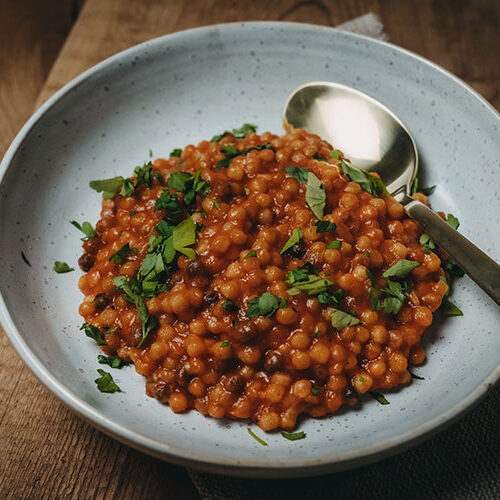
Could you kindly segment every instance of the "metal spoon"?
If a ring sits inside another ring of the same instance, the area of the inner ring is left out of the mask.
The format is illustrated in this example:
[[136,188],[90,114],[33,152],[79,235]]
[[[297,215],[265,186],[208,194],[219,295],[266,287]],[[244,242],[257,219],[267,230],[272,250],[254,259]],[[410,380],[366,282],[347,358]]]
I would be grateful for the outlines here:
[[329,142],[360,168],[377,172],[386,185],[392,196],[403,205],[408,215],[417,221],[423,229],[496,303],[500,306],[500,266],[471,242],[425,205],[409,196],[412,183],[416,176],[418,168],[418,155],[415,143],[405,126],[394,113],[377,101],[361,92],[340,84],[327,82],[312,82],[301,86],[291,93],[285,106],[284,116],[285,126],[299,128],[318,135]]

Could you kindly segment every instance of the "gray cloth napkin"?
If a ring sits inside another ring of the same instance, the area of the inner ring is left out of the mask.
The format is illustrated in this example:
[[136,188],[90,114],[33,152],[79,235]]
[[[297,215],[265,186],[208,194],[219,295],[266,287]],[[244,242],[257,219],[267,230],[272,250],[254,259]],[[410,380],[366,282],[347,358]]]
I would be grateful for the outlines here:
[[[500,414],[500,387],[496,387],[484,402],[451,428],[417,447],[398,455],[369,466],[345,472],[311,478],[299,479],[271,480],[241,479],[189,470],[189,474],[203,500],[332,500],[384,500],[441,499],[446,500],[465,499],[500,500],[500,426],[497,421]],[[354,32],[383,40],[387,39],[381,20],[373,12],[338,26],[340,30]]]

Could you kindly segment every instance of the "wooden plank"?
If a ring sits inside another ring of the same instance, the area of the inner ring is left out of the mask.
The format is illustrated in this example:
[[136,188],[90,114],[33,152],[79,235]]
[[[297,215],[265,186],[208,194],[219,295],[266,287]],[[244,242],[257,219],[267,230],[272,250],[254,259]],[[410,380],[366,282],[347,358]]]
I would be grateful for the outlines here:
[[[476,0],[472,9],[467,2],[452,0],[414,2],[397,0],[332,0],[328,1],[258,0],[244,3],[227,0],[172,0],[168,2],[157,0],[87,0],[37,100],[37,105],[79,73],[114,53],[153,37],[200,25],[247,20],[282,20],[334,25],[371,11],[380,15],[393,42],[423,55],[452,71],[469,82],[500,109],[500,67],[498,63],[498,27],[500,23],[500,4],[495,0]],[[106,437],[73,415],[37,381],[20,360],[2,332],[0,336],[0,466],[0,497],[31,498],[195,498],[196,494],[184,470],[174,467],[130,449]],[[72,9],[69,2],[45,1],[41,9],[38,1],[19,0],[5,7],[8,15],[0,15],[0,60],[3,70],[0,86],[0,150],[4,151],[9,141],[29,114],[41,84],[65,34],[69,28]]]

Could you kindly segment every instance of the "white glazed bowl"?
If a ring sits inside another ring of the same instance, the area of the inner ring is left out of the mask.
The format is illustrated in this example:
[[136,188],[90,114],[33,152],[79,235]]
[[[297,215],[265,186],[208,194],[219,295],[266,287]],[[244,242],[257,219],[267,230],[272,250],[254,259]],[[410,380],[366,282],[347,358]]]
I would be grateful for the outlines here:
[[[281,133],[281,110],[289,92],[306,81],[335,81],[360,89],[384,103],[404,121],[418,144],[425,184],[439,185],[432,198],[433,206],[459,216],[462,231],[495,259],[500,260],[499,224],[500,122],[498,114],[479,96],[449,73],[417,56],[389,44],[327,28],[293,23],[247,23],[215,26],[186,31],[147,42],[108,59],[71,82],[37,111],[17,136],[1,163],[0,230],[0,317],[14,346],[39,379],[71,408],[101,430],[134,447],[172,462],[226,474],[267,477],[310,475],[357,466],[397,452],[444,426],[480,399],[499,377],[500,311],[466,276],[457,282],[453,298],[464,311],[464,318],[438,319],[427,335],[428,362],[417,371],[426,379],[389,395],[389,407],[367,398],[358,410],[345,411],[325,419],[305,419],[299,428],[307,433],[307,439],[290,443],[277,433],[264,436],[269,445],[264,448],[246,434],[247,423],[208,419],[195,412],[179,415],[145,395],[143,378],[131,367],[112,373],[124,392],[106,395],[96,391],[97,347],[79,331],[78,305],[82,297],[76,286],[79,272],[57,275],[52,270],[53,260],[69,261],[74,267],[81,252],[79,237],[69,219],[97,221],[101,198],[88,188],[88,180],[129,174],[146,159],[151,148],[156,156],[167,156],[170,151],[247,122],[259,124],[259,129]],[[20,257],[23,250],[34,267],[28,267]]]

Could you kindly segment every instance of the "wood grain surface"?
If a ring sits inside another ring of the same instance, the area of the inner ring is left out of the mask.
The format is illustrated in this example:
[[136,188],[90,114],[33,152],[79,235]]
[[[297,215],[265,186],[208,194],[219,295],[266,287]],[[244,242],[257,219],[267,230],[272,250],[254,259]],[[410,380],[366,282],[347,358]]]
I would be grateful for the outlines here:
[[[332,26],[368,12],[375,12],[381,17],[391,41],[420,54],[443,66],[468,82],[500,109],[500,79],[499,50],[500,2],[493,0],[462,1],[458,0],[333,0],[329,1],[259,0],[244,3],[237,0],[144,0],[63,0],[0,0],[0,148],[2,156],[17,131],[33,110],[58,89],[81,72],[114,53],[150,38],[192,27],[223,22],[250,20],[279,20],[305,22]],[[38,382],[16,354],[4,333],[0,329],[0,498],[75,498],[190,499],[198,496],[185,471],[142,454],[112,440],[77,418]]]

